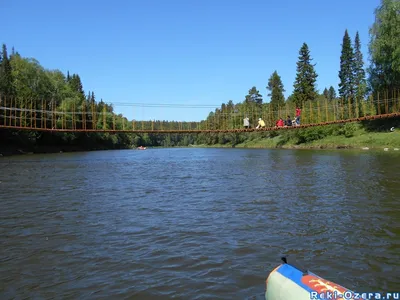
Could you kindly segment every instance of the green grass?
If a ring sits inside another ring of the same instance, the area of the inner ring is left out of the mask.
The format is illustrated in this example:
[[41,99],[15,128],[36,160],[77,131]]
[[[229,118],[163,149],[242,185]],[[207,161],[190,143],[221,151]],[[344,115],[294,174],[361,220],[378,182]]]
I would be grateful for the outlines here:
[[257,138],[253,140],[249,140],[242,143],[236,145],[235,147],[238,148],[277,148],[282,138],[281,136],[275,136],[277,137],[269,138]]
[[247,140],[242,143],[234,146],[238,148],[325,148],[329,149],[346,148],[360,148],[367,147],[371,149],[384,148],[400,148],[400,130],[392,132],[388,131],[384,132],[368,132],[357,124],[347,125],[349,126],[326,128],[311,128],[302,132],[283,132],[278,136],[270,138],[258,138],[251,140]]
[[321,146],[329,148],[336,148],[339,146],[346,146],[352,148],[358,148],[367,147],[371,148],[400,147],[400,132],[376,133],[368,133],[365,132],[356,134],[352,137],[347,138],[343,136],[329,136],[324,138],[320,140],[314,141],[307,145],[314,146]]
[[[340,124],[284,131],[276,132],[241,134],[241,142],[233,146],[236,148],[290,148],[317,149],[362,148],[367,147],[371,149],[396,148],[400,148],[400,130],[398,129],[391,133],[388,128],[394,125],[383,121],[368,124],[375,126],[372,128],[368,128],[359,123],[354,123]],[[206,144],[196,145],[190,147],[205,148],[231,148],[233,143],[229,142],[226,144],[214,144],[210,145]],[[396,128],[400,127],[396,124]]]
[[233,147],[232,144],[215,144],[211,145],[203,144],[199,144],[195,145],[190,145],[186,147],[199,148],[231,148]]

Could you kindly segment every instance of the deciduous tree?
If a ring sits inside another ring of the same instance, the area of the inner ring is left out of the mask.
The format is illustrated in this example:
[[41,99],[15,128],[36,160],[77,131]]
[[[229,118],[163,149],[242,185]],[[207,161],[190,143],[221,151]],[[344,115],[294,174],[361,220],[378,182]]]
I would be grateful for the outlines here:
[[386,91],[392,93],[400,88],[400,0],[381,0],[381,4],[375,11],[375,21],[373,25],[370,29],[370,39],[369,50],[371,58],[371,64],[368,71],[369,75],[369,84],[372,92]]

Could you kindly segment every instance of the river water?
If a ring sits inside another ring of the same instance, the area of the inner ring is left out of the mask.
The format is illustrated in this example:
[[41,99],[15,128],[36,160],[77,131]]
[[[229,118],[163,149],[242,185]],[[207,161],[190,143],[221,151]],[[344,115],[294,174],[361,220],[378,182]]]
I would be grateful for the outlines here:
[[288,255],[289,261],[293,258],[314,273],[357,291],[400,291],[400,155],[386,152],[232,149],[161,149],[108,151],[5,157],[0,157],[0,299],[21,299],[25,297],[43,299],[166,299],[174,297],[182,299],[264,299],[265,280],[271,270],[278,265],[282,254]]

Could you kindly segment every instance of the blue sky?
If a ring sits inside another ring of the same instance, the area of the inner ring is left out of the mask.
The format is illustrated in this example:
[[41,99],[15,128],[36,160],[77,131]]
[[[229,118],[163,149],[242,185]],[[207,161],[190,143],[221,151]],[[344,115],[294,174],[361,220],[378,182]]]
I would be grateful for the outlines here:
[[[97,98],[110,103],[189,104],[216,106],[231,99],[236,103],[243,100],[251,86],[256,86],[264,97],[264,101],[269,102],[266,86],[271,73],[276,69],[281,76],[286,90],[285,96],[289,96],[293,90],[298,52],[303,42],[308,43],[318,74],[318,87],[320,91],[332,85],[337,89],[342,38],[346,27],[353,40],[358,29],[363,47],[364,60],[368,64],[368,31],[374,20],[374,10],[381,0],[281,0],[277,1],[257,0],[198,0],[88,1],[13,0],[9,1],[0,1],[3,29],[0,36],[0,42],[14,47],[23,57],[34,57],[46,68],[80,74],[85,91],[94,91]],[[199,120],[204,118],[212,108],[159,108],[115,105],[115,110],[131,119]]]

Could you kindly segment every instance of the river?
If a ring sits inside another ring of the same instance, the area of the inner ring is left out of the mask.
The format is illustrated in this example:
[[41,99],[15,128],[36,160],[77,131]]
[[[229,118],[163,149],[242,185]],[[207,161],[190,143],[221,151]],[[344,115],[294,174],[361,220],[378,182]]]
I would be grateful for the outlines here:
[[295,259],[314,273],[357,291],[400,291],[400,155],[386,152],[286,150],[230,149],[162,149],[107,151],[0,157],[0,299],[40,298],[75,299],[167,299],[173,297],[184,299],[264,299],[265,280],[271,270],[278,265],[282,254]]

